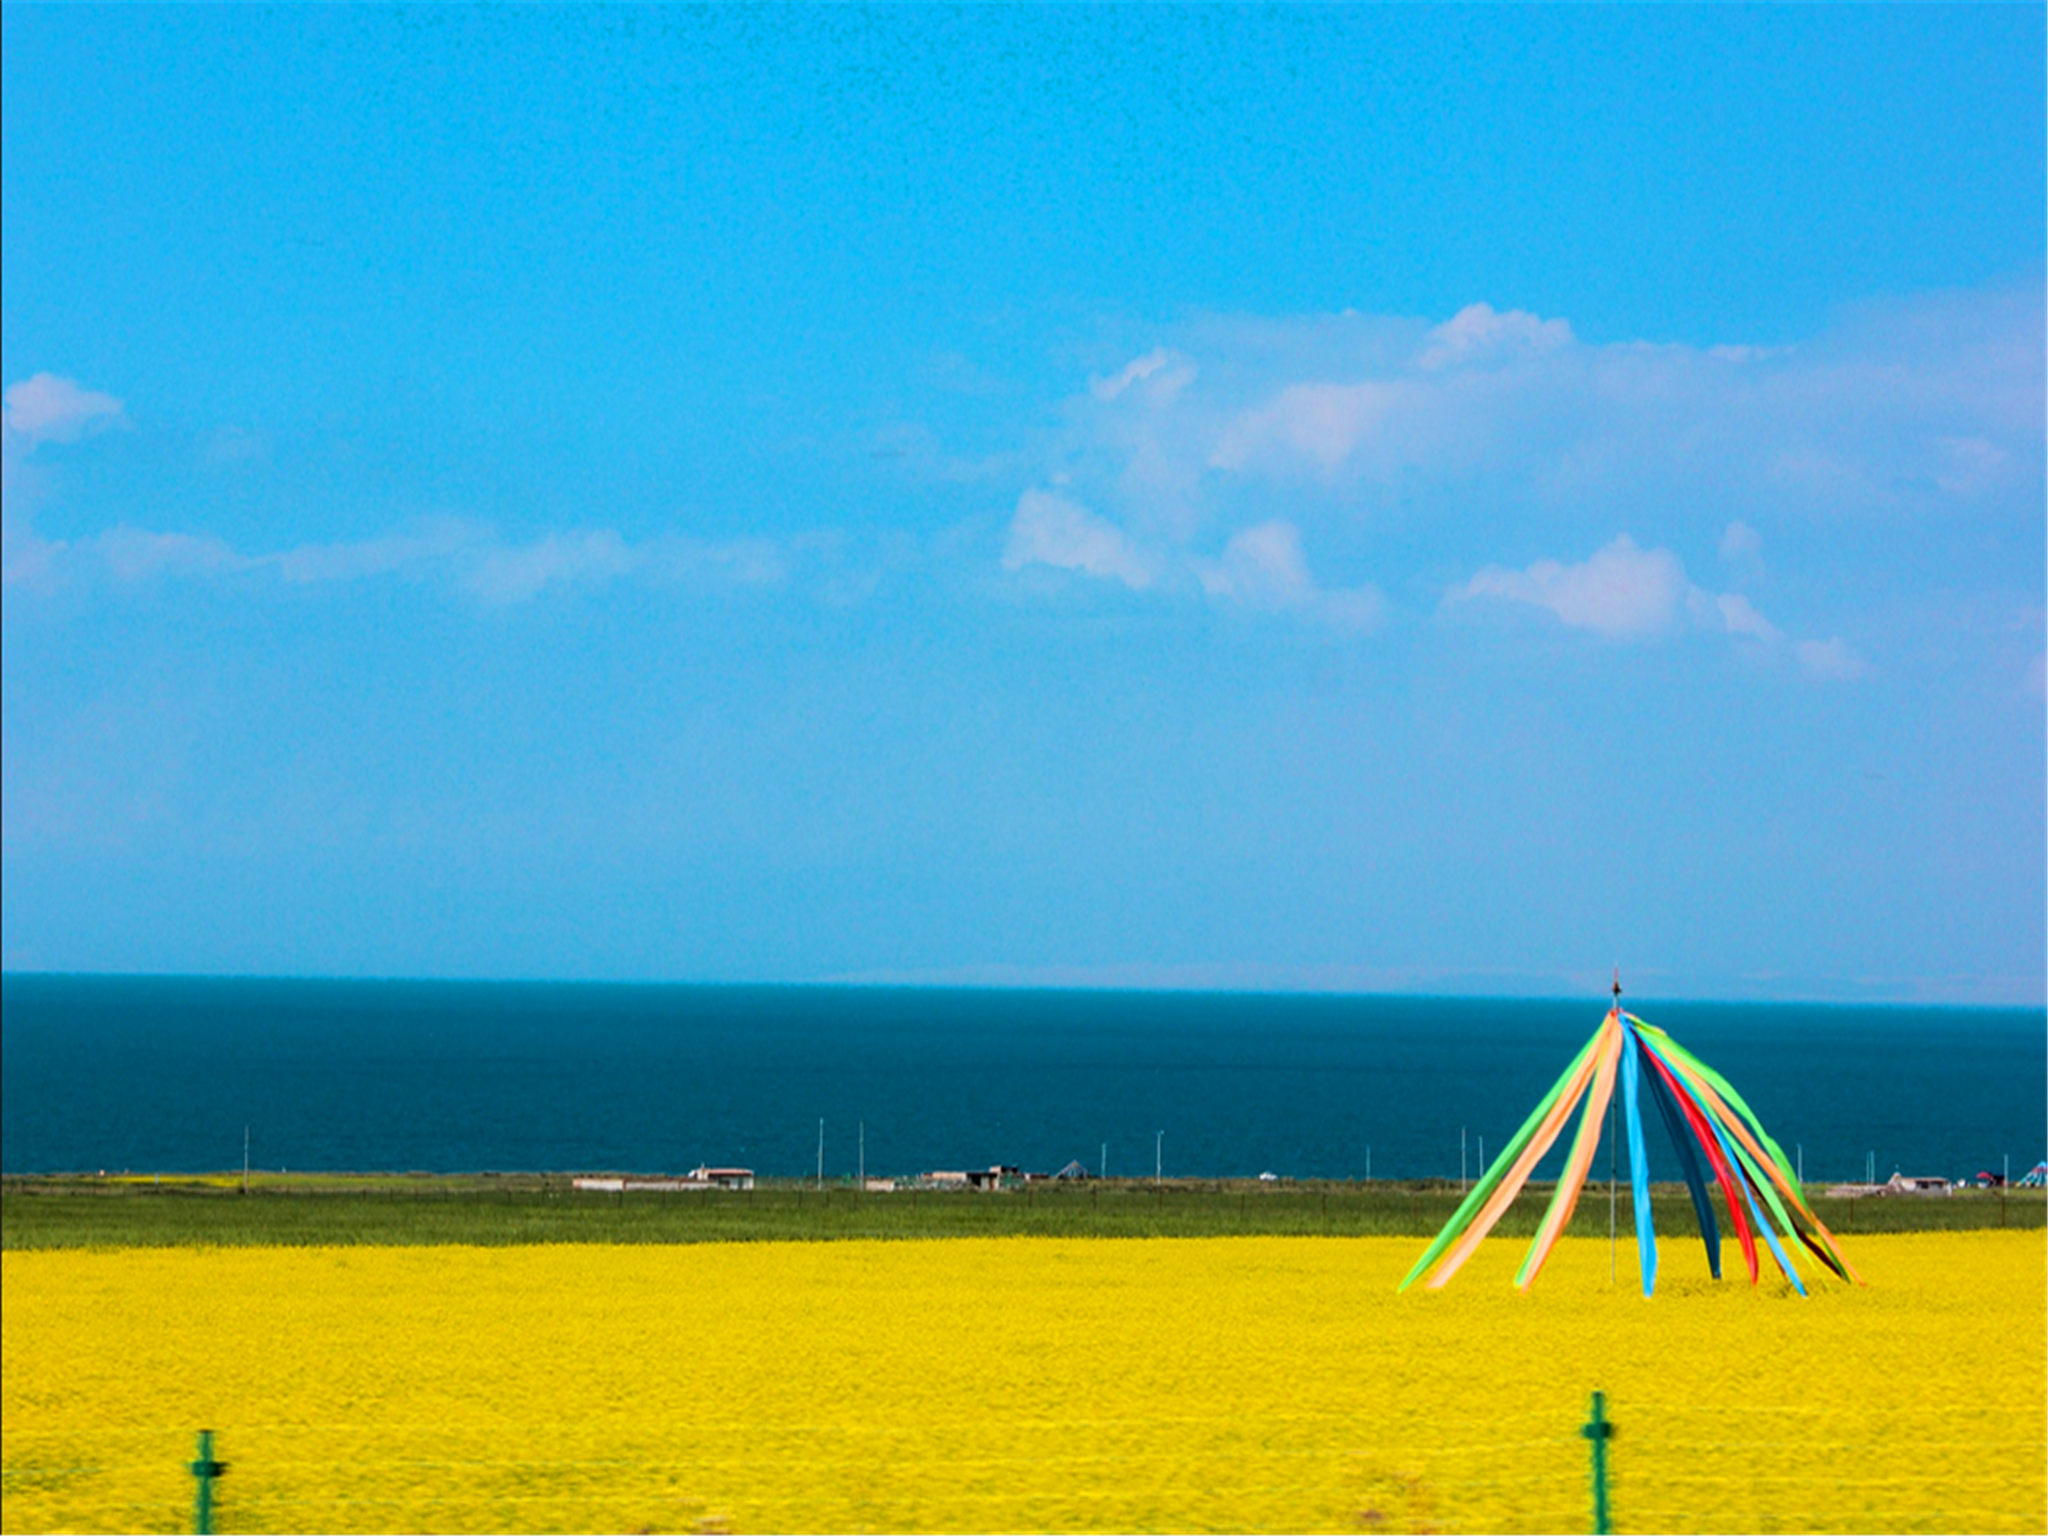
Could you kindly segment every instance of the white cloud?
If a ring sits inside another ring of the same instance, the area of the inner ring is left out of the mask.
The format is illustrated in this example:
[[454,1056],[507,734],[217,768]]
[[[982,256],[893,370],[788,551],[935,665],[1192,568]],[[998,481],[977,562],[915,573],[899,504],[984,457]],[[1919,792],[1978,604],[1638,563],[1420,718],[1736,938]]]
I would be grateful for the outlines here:
[[[1747,597],[1736,593],[1711,593],[1689,581],[1680,557],[1668,549],[1642,549],[1624,533],[1581,563],[1541,560],[1522,570],[1490,565],[1446,594],[1446,605],[1485,600],[1534,607],[1550,612],[1563,624],[1614,640],[1637,640],[1668,634],[1684,626],[1753,641],[1767,648],[1777,648],[1786,637]],[[1826,677],[1857,675],[1863,665],[1840,640],[1800,643],[1793,652],[1810,674]]]
[[774,542],[755,538],[716,544],[673,535],[632,543],[612,529],[556,531],[524,544],[504,544],[487,526],[443,519],[412,533],[390,534],[367,540],[308,545],[252,562],[275,567],[284,580],[297,584],[356,581],[384,576],[451,576],[462,589],[494,606],[529,601],[549,588],[563,585],[598,586],[631,575],[658,582],[708,575],[722,584],[764,585],[783,580],[788,568]]
[[46,584],[55,578],[64,546],[39,537],[27,520],[10,511],[0,514],[0,585],[30,587]]
[[1706,355],[1717,361],[1729,363],[1748,363],[1789,354],[1792,349],[1784,346],[1771,347],[1748,344],[1716,344],[1706,348]]
[[[73,542],[44,540],[30,521],[22,480],[38,468],[27,461],[41,443],[73,443],[95,431],[126,423],[121,400],[46,372],[10,385],[0,398],[4,418],[5,516],[0,532],[0,575],[8,585],[104,579],[129,587],[164,578],[267,572],[291,585],[349,582],[394,575],[440,579],[492,606],[526,601],[555,586],[596,586],[633,573],[658,582],[706,577],[715,583],[761,586],[786,575],[781,552],[772,541],[748,538],[719,544],[668,535],[633,544],[611,528],[551,532],[525,544],[506,544],[487,526],[450,519],[432,521],[416,531],[384,533],[368,539],[310,543],[275,552],[245,552],[210,534],[146,529],[124,524]],[[262,456],[262,439],[230,427],[205,440],[199,462],[212,467]]]
[[120,583],[131,585],[166,576],[197,576],[248,568],[251,562],[222,541],[212,537],[150,531],[121,525],[97,536],[89,546],[103,560],[110,575]]
[[1738,520],[1729,522],[1722,535],[1718,551],[1721,559],[1731,564],[1748,564],[1759,560],[1762,544],[1761,536],[1745,522]]
[[1494,363],[1569,347],[1577,341],[1568,322],[1561,319],[1545,320],[1529,312],[1516,310],[1501,312],[1482,302],[1469,305],[1450,320],[1433,328],[1416,360],[1417,367],[1432,371],[1463,365]]
[[1723,627],[1731,634],[1750,637],[1772,644],[1781,638],[1781,632],[1762,615],[1747,598],[1738,594],[1724,593],[1715,598],[1715,602]]
[[34,528],[33,511],[42,491],[37,470],[29,460],[41,443],[72,443],[95,431],[125,423],[121,401],[109,394],[83,389],[73,380],[42,372],[8,386],[0,398],[0,584],[11,586],[53,580],[66,546],[43,538]]
[[73,443],[91,431],[123,422],[123,403],[111,395],[81,388],[74,380],[46,373],[39,373],[7,387],[0,401],[4,401],[4,429],[28,448],[44,442]]
[[1282,390],[1270,403],[1244,414],[1226,426],[1208,460],[1211,467],[1240,471],[1258,460],[1283,461],[1289,457],[1307,458],[1327,472],[1343,464],[1366,437],[1383,430],[1408,391],[1398,382],[1369,381],[1353,384],[1298,384]]
[[[1451,598],[1522,604],[1588,633],[1626,640],[1688,629],[1737,639],[1795,665],[1798,626],[1761,607],[1765,527],[1789,578],[1835,551],[1872,559],[1870,534],[1830,537],[1849,518],[1901,519],[1902,537],[1959,566],[1988,539],[1928,549],[1930,531],[1963,514],[1996,543],[2003,528],[2038,525],[2044,454],[2040,292],[2027,285],[1873,305],[1789,346],[1584,339],[1566,319],[1479,302],[1438,323],[1392,315],[1198,316],[1156,330],[1063,402],[1063,425],[1040,445],[1032,482],[1062,503],[1011,519],[1004,563],[1057,565],[1156,591],[1199,585],[1217,601],[1275,607],[1299,577],[1273,529],[1285,524],[1299,550],[1332,546],[1402,552],[1412,578],[1446,568],[1472,573]],[[1512,568],[1484,563],[1493,551],[1522,544],[1595,553]],[[1714,591],[1688,580],[1678,549],[1719,556]],[[1635,536],[1598,548],[1620,526]]]
[[224,469],[238,465],[260,462],[268,456],[269,446],[262,437],[245,429],[230,426],[213,433],[201,447],[200,462],[209,469]]
[[1679,559],[1667,549],[1641,549],[1624,533],[1584,561],[1570,566],[1555,560],[1540,560],[1521,571],[1489,564],[1449,595],[1454,600],[1493,600],[1534,606],[1552,612],[1563,624],[1615,639],[1636,639],[1667,632],[1677,626],[1692,590]]
[[1377,626],[1384,614],[1384,601],[1372,586],[1338,590],[1321,589],[1311,574],[1302,551],[1299,531],[1292,523],[1276,520],[1243,530],[1228,540],[1218,560],[1192,562],[1198,581],[1210,598],[1266,611],[1294,611],[1343,629],[1360,631]]
[[[1759,551],[1742,547],[1758,526],[1969,508],[1995,513],[2037,508],[2043,456],[2040,294],[2020,288],[1905,302],[1848,314],[1830,330],[1790,347],[1584,340],[1565,319],[1476,303],[1441,323],[1349,312],[1301,317],[1204,316],[1159,330],[1151,346],[1069,398],[1064,429],[1044,446],[1035,481],[1071,475],[1071,495],[1145,538],[1191,549],[1280,516],[1311,532],[1317,520],[1400,519],[1409,530],[1521,518],[1578,540],[1625,519],[1650,543],[1690,543],[1728,529],[1730,567],[1753,574]],[[1728,524],[1729,505],[1744,507],[1742,523]]]
[[34,541],[32,548],[9,548],[8,580],[106,577],[125,587],[160,579],[269,573],[290,586],[344,584],[390,577],[439,582],[494,607],[529,601],[558,586],[596,587],[627,576],[658,584],[693,582],[715,586],[761,586],[781,581],[788,573],[782,551],[773,541],[758,539],[712,542],[671,535],[633,543],[611,529],[553,531],[527,543],[505,543],[486,525],[444,518],[410,532],[394,532],[367,539],[308,544],[277,552],[244,552],[214,537],[121,526],[72,545]]
[[1384,601],[1374,588],[1328,589],[1316,583],[1303,552],[1298,528],[1280,519],[1242,530],[1230,538],[1216,558],[1140,542],[1119,526],[1067,497],[1035,488],[1024,493],[1012,518],[1003,563],[1012,572],[1035,564],[1075,571],[1137,590],[1200,591],[1218,605],[1296,616],[1355,633],[1375,627],[1383,617]]
[[1943,461],[1935,476],[1936,483],[1944,493],[1962,499],[1971,499],[1994,487],[1999,483],[2010,460],[2010,454],[1982,437],[1947,437],[1938,442]]
[[1794,648],[1800,666],[1811,676],[1824,681],[1841,681],[1854,680],[1867,675],[1870,669],[1862,657],[1838,636],[1824,640],[1799,642]]
[[418,571],[449,560],[454,554],[488,539],[487,531],[475,526],[452,521],[432,523],[420,533],[384,535],[367,540],[303,545],[270,557],[284,580],[296,584],[355,580],[408,571]]
[[1158,576],[1155,560],[1117,526],[1070,499],[1049,491],[1030,489],[1021,495],[1012,518],[1002,564],[1012,572],[1032,564],[1079,571],[1141,590],[1151,586]]
[[1089,390],[1095,399],[1104,402],[1113,401],[1136,385],[1146,385],[1145,393],[1156,401],[1169,401],[1195,379],[1197,370],[1183,355],[1165,348],[1156,348],[1130,362],[1119,372],[1109,377],[1090,379]]
[[1281,608],[1299,605],[1313,597],[1316,589],[1302,554],[1298,529],[1291,523],[1276,520],[1242,531],[1228,541],[1220,559],[1198,566],[1200,583],[1212,596],[1226,597],[1258,607]]
[[601,584],[633,570],[636,556],[617,533],[609,529],[550,534],[529,544],[488,548],[464,578],[462,585],[489,603],[506,604],[530,599],[549,586],[562,583]]

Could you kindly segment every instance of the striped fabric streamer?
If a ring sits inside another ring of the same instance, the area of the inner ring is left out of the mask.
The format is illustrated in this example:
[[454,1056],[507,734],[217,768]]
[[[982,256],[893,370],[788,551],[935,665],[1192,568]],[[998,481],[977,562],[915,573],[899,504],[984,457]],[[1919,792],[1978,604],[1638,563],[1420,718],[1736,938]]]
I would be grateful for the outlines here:
[[1596,1072],[1576,1136],[1545,1216],[1515,1278],[1516,1287],[1525,1291],[1533,1284],[1572,1215],[1597,1148],[1601,1126],[1614,1085],[1623,1029],[1618,1017],[1603,1031],[1596,1057]]
[[1760,1279],[1754,1237],[1745,1213],[1746,1201],[1739,1200],[1735,1186],[1736,1176],[1731,1170],[1704,1110],[1688,1093],[1667,1063],[1653,1050],[1647,1054],[1678,1103],[1692,1136],[1705,1157],[1721,1191],[1730,1224],[1736,1235],[1752,1285]]
[[1809,1292],[1780,1236],[1798,1239],[1831,1273],[1856,1284],[1864,1283],[1805,1199],[1789,1160],[1731,1084],[1658,1028],[1621,1009],[1618,979],[1614,1007],[1401,1282],[1402,1291],[1427,1273],[1430,1290],[1446,1286],[1506,1213],[1577,1110],[1580,1121],[1542,1221],[1514,1279],[1519,1290],[1529,1290],[1567,1227],[1583,1190],[1619,1079],[1643,1294],[1654,1296],[1659,1266],[1642,1111],[1643,1096],[1651,1098],[1668,1133],[1695,1211],[1712,1276],[1721,1279],[1721,1234],[1707,1184],[1711,1174],[1753,1285],[1761,1280],[1758,1236],[1787,1281],[1801,1297]]
[[[1577,1101],[1590,1075],[1590,1064],[1599,1041],[1598,1034],[1583,1047],[1577,1057],[1542,1100],[1492,1166],[1475,1185],[1436,1238],[1397,1288],[1404,1291],[1464,1232],[1549,1117],[1552,1110],[1561,1103],[1560,1117],[1568,1116],[1571,1105]],[[1552,1131],[1541,1145],[1546,1151],[1556,1133]],[[1539,1151],[1528,1163],[1531,1168],[1543,1153]]]
[[1650,1094],[1656,1104],[1677,1158],[1692,1202],[1712,1278],[1721,1279],[1720,1236],[1700,1165],[1699,1151],[1677,1103],[1653,1067],[1647,1078]]
[[[1574,1079],[1563,1094],[1553,1094],[1549,1109],[1489,1199],[1426,1284],[1428,1289],[1441,1289],[1458,1270],[1508,1208],[1534,1168],[1556,1140],[1597,1067],[1592,1047],[1575,1063]],[[1516,1149],[1512,1146],[1495,1165],[1497,1169]],[[1602,1037],[1596,1037],[1593,1047],[1597,1048]],[[1609,1020],[1618,1031],[1618,1021]]]
[[1662,1032],[1635,1019],[1638,1030],[1647,1030],[1646,1043],[1654,1036],[1654,1044],[1697,1076],[1709,1092],[1733,1107],[1737,1114],[1724,1114],[1732,1130],[1746,1139],[1752,1130],[1756,1141],[1755,1154],[1770,1172],[1770,1182],[1783,1192],[1817,1236],[1817,1242],[1802,1230],[1798,1234],[1837,1274],[1857,1284],[1865,1283],[1840,1251],[1836,1239],[1807,1204],[1797,1182],[1797,1176],[1781,1147],[1765,1133],[1759,1120],[1725,1079]]
[[[1758,1142],[1763,1139],[1732,1111],[1696,1059],[1677,1049],[1667,1036],[1652,1044],[1646,1037],[1646,1046],[1665,1056],[1673,1070],[1683,1076],[1689,1090],[1716,1125],[1731,1134],[1730,1148],[1787,1236],[1797,1236],[1841,1277],[1862,1283],[1835,1251],[1832,1237],[1806,1204],[1793,1177],[1782,1166],[1782,1153],[1773,1142],[1769,1153]],[[1820,1236],[1821,1242],[1809,1237],[1793,1220],[1778,1196],[1781,1189]]]

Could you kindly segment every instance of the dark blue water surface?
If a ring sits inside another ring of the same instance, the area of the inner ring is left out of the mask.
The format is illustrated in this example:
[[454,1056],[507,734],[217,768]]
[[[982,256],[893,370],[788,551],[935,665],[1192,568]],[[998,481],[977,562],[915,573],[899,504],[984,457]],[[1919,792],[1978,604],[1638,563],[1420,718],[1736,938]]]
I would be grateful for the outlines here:
[[[1366,997],[13,976],[0,978],[0,1160],[6,1172],[77,1170],[191,1171],[238,1166],[247,1124],[257,1166],[309,1170],[685,1170],[700,1163],[739,1163],[771,1176],[813,1173],[821,1117],[828,1176],[852,1172],[862,1122],[870,1174],[1010,1164],[1052,1172],[1073,1159],[1095,1171],[1106,1140],[1111,1175],[1151,1174],[1160,1130],[1167,1175],[1357,1177],[1393,1177],[1457,1175],[1462,1127],[1476,1172],[1480,1136],[1496,1152],[1598,1024],[1605,1003]],[[2040,1011],[1653,1003],[1636,1007],[1728,1076],[1811,1179],[1860,1177],[1872,1151],[1879,1171],[1959,1175],[2039,1159],[2048,1135],[2048,1017]]]

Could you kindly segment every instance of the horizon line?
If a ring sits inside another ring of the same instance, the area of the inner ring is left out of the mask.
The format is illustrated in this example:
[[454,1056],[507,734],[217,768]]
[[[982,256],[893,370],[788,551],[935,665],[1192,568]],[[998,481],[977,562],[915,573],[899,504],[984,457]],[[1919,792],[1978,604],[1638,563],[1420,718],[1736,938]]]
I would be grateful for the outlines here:
[[[1583,991],[1569,986],[1563,973],[1450,971],[1374,972],[1352,967],[1309,967],[1288,971],[1275,967],[975,967],[860,971],[805,978],[515,975],[369,972],[71,969],[0,966],[0,979],[341,983],[379,985],[806,990],[1098,994],[1376,999],[1422,1001],[1567,1002],[1610,1002],[1610,967]],[[2048,989],[2034,999],[1997,995],[2002,979],[1968,978],[1977,997],[1932,993],[1923,978],[1814,979],[1827,991],[1817,996],[1812,982],[1776,993],[1766,990],[1769,977],[1744,978],[1756,991],[1712,993],[1682,982],[1668,993],[1624,985],[1624,998],[1656,997],[1660,1002],[1722,1005],[2048,1012]],[[1506,983],[1518,978],[1538,985],[1486,991],[1481,983],[1490,976]],[[1271,973],[1261,977],[1226,974],[1243,969]],[[1348,986],[1332,972],[1344,972],[1355,978]],[[1637,972],[1654,979],[1658,971]]]

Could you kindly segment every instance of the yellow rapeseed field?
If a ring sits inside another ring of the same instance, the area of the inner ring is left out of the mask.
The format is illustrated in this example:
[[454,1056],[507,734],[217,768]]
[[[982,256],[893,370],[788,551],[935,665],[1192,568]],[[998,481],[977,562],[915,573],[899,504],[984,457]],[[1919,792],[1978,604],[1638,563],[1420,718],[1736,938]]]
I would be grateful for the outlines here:
[[2038,1232],[1867,1237],[1850,1245],[1870,1288],[1831,1287],[1802,1302],[1781,1288],[1707,1282],[1697,1252],[1667,1254],[1664,1291],[1652,1301],[1609,1281],[1606,1243],[1567,1239],[1529,1297],[1508,1284],[1522,1245],[1491,1241],[1447,1292],[1394,1294],[1421,1243],[1394,1239],[980,1240],[644,1247],[199,1249],[4,1254],[4,1527],[8,1530],[190,1528],[194,1429],[218,1431],[221,1530],[1584,1530],[1589,1520],[1584,1422],[1590,1389],[1606,1390],[1615,1422],[1613,1509],[1618,1530],[2039,1531],[2048,1526],[2048,1253]]

